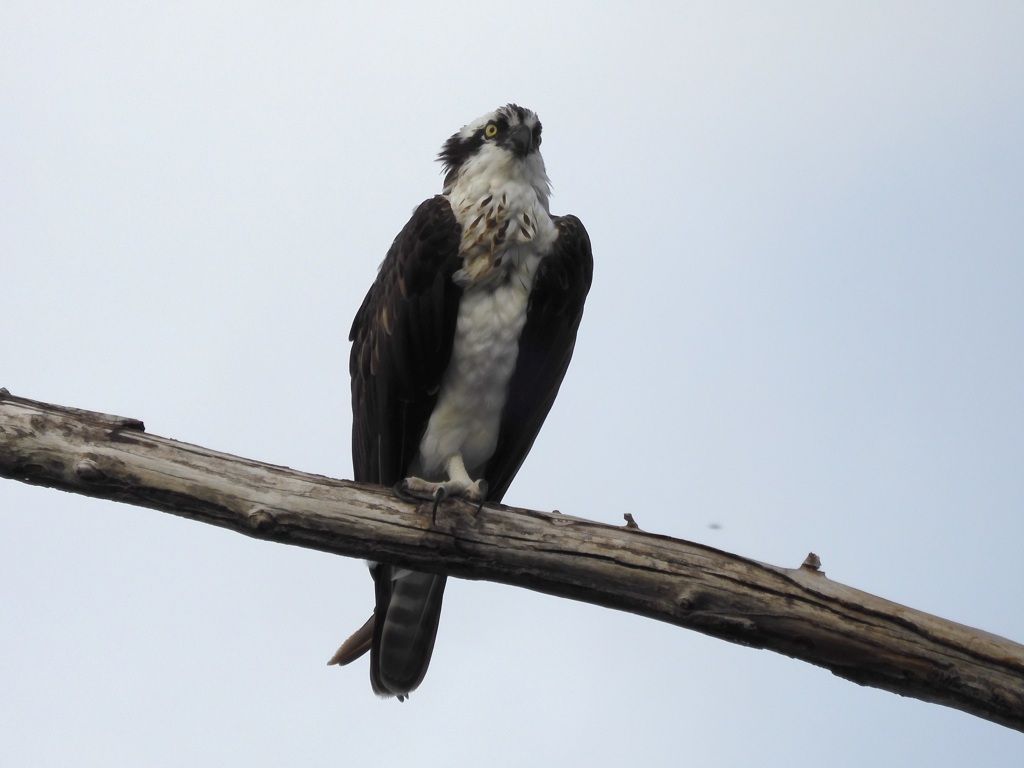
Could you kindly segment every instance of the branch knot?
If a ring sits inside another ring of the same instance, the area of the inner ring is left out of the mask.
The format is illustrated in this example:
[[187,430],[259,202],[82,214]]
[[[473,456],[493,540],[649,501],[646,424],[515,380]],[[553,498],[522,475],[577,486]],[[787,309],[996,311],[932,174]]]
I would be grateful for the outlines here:
[[257,507],[246,513],[246,521],[250,528],[256,531],[265,532],[271,530],[277,526],[277,522],[273,513],[264,507]]

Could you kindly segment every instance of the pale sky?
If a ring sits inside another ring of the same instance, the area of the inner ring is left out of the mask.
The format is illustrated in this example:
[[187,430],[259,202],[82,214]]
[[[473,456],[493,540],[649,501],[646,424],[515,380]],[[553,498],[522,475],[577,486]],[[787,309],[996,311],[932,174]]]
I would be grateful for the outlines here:
[[[441,189],[435,154],[451,132],[494,107],[515,100],[541,115],[554,212],[578,214],[594,242],[595,276],[572,367],[545,428],[504,501],[617,524],[630,511],[642,527],[790,568],[816,551],[829,578],[949,619],[1024,642],[1024,77],[1024,6],[1017,2],[492,4],[53,3],[5,2],[0,42],[0,384],[25,397],[143,419],[149,432],[306,471],[351,478],[348,326],[389,244],[418,202]],[[0,766],[675,765],[714,766],[1019,765],[1024,735],[953,710],[854,685],[813,666],[622,613],[483,582],[450,581],[430,673],[406,704],[375,699],[364,663],[328,669],[326,659],[372,611],[372,584],[361,562],[252,539],[169,515],[0,480]]]

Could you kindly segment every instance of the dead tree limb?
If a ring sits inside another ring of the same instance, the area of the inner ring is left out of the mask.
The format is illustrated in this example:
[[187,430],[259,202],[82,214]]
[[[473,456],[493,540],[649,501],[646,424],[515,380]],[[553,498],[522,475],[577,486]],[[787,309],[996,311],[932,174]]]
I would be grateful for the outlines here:
[[635,524],[618,527],[566,516],[493,505],[476,510],[457,502],[445,503],[433,524],[427,508],[416,509],[380,489],[267,464],[144,433],[142,421],[20,399],[0,388],[0,476],[81,494],[147,507],[228,528],[253,537],[355,557],[391,561],[421,570],[500,582],[635,613],[751,647],[764,648],[815,664],[854,682],[948,706],[1024,732],[1024,646],[878,598],[827,579],[811,556],[800,569],[787,569],[756,562],[708,547],[642,531]]

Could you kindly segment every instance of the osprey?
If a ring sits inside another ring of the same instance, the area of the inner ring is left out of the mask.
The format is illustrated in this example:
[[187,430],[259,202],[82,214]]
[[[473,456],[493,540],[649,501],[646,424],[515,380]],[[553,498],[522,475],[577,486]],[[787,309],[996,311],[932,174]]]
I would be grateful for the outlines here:
[[[458,496],[475,502],[500,501],[530,449],[550,409],[570,361],[592,274],[592,248],[582,223],[575,217],[549,214],[549,182],[540,152],[541,124],[534,112],[510,103],[463,127],[446,141],[439,155],[445,174],[442,193],[422,203],[393,242],[353,322],[350,332],[354,479],[394,487],[398,495],[433,500],[435,507],[448,496]],[[402,699],[422,682],[432,653],[447,577],[371,562],[376,598],[374,616],[337,651],[330,664],[346,664],[370,650],[370,682],[375,693]]]

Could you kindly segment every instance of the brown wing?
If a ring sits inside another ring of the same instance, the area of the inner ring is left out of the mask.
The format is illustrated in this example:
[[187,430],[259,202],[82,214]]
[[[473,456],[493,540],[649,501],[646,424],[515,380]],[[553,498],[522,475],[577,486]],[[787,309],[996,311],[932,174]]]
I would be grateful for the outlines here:
[[[442,378],[451,358],[461,289],[452,282],[452,274],[462,266],[458,251],[462,232],[445,197],[436,196],[421,204],[392,244],[354,320],[350,334],[353,423],[352,445],[355,480],[390,486],[407,476],[437,398]],[[371,567],[376,586],[375,615],[331,661],[346,664],[371,648],[370,678],[375,693],[402,697],[418,685],[429,663],[441,608],[445,577],[405,571],[383,563]]]
[[572,356],[577,332],[592,279],[593,261],[589,236],[579,219],[574,216],[554,217],[559,233],[552,252],[541,261],[532,290],[515,369],[502,419],[497,447],[484,472],[489,487],[488,500],[500,501],[529,451],[554,401]]
[[452,282],[452,274],[462,265],[458,252],[462,232],[446,198],[437,195],[421,204],[392,244],[354,320],[350,334],[353,343],[350,358],[353,417],[352,448],[355,480],[390,486],[406,476],[436,401],[441,380],[450,360],[461,289]]

